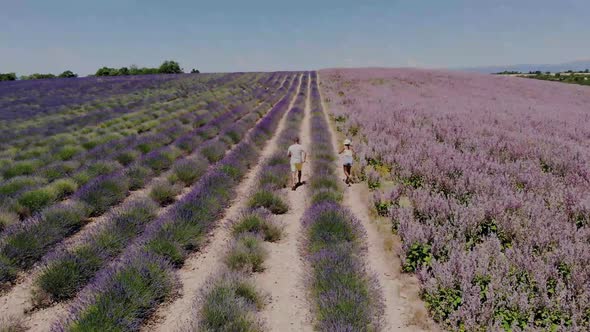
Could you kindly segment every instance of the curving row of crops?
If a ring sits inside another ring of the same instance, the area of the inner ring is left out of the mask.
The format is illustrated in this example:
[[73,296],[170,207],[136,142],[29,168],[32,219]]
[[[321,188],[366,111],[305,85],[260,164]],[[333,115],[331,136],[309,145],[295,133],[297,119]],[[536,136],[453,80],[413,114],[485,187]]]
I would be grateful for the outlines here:
[[382,214],[391,218],[393,227],[403,241],[403,270],[417,273],[423,285],[423,297],[433,317],[447,329],[471,331],[506,330],[554,330],[585,331],[590,328],[590,217],[590,159],[588,135],[590,94],[588,88],[511,78],[416,70],[328,70],[323,73],[327,96],[339,128],[348,135],[353,136],[364,167],[363,174],[380,194],[376,206]]

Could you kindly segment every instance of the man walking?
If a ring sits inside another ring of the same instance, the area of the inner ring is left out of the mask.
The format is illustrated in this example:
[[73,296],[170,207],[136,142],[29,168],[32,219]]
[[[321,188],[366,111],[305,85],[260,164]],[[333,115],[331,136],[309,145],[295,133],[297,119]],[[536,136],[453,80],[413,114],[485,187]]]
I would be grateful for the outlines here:
[[291,186],[293,191],[296,191],[297,186],[301,184],[302,172],[302,166],[306,161],[306,153],[303,147],[300,143],[299,137],[294,137],[294,143],[288,149],[288,156],[290,157],[291,177]]

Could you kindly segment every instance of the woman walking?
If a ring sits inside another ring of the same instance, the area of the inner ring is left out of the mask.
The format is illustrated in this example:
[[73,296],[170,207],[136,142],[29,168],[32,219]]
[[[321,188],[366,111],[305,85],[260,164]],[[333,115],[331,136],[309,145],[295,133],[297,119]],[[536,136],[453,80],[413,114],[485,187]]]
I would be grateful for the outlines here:
[[351,183],[351,172],[353,161],[354,151],[351,145],[351,141],[349,139],[345,139],[344,142],[344,147],[338,153],[343,155],[342,161],[344,173],[346,177],[344,180],[346,184],[350,187]]

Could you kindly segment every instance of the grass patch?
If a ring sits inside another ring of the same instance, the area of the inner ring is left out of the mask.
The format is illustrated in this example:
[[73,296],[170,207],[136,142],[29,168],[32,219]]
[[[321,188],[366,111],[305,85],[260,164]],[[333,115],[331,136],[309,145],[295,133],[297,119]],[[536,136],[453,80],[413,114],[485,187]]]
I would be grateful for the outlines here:
[[49,188],[42,188],[26,192],[20,197],[18,198],[19,210],[19,214],[26,217],[36,213],[40,211],[44,208],[53,203],[57,198],[55,192]]
[[80,200],[86,203],[91,209],[91,215],[96,216],[104,213],[107,209],[123,200],[127,196],[129,189],[129,183],[127,177],[117,175],[113,176],[97,178],[94,182],[89,184],[79,192],[79,196]]
[[208,162],[201,158],[188,158],[190,159],[185,159],[178,162],[173,166],[173,170],[178,179],[183,182],[185,186],[189,186],[198,180],[206,171],[208,166]]
[[0,211],[0,232],[7,228],[7,227],[16,223],[19,221],[18,215],[15,213],[7,211]]
[[139,152],[134,150],[126,150],[117,154],[115,158],[118,162],[125,166],[129,165],[136,160],[139,156]]
[[29,268],[44,255],[49,247],[81,227],[88,215],[88,207],[81,203],[71,203],[53,207],[43,212],[38,221],[11,234],[5,238],[0,248],[0,282],[9,281],[13,280],[15,270]]
[[204,304],[199,315],[201,318],[197,326],[192,327],[196,330],[207,331],[231,331],[254,332],[263,331],[262,325],[255,317],[254,312],[262,308],[263,304],[263,299],[252,283],[243,276],[235,273],[226,273],[209,284],[204,297]]
[[225,154],[226,149],[226,145],[223,142],[219,141],[214,141],[209,144],[201,149],[201,153],[209,162],[213,163],[217,162],[223,158]]
[[266,242],[275,242],[281,239],[283,231],[282,228],[270,221],[270,216],[264,214],[260,212],[250,212],[240,217],[239,221],[232,225],[232,233],[236,236],[241,234],[250,233],[256,234],[262,237]]
[[110,216],[109,224],[91,238],[88,242],[57,259],[46,266],[36,282],[39,291],[34,294],[34,299],[38,306],[42,306],[44,302],[49,303],[71,298],[92,278],[105,262],[121,252],[129,241],[140,231],[140,227],[155,218],[158,207],[152,200],[145,198],[133,201]]
[[69,324],[66,329],[73,332],[80,331],[123,331],[138,330],[142,321],[146,319],[156,307],[156,303],[162,302],[172,291],[173,279],[166,264],[153,257],[142,255],[129,262],[112,276],[106,291],[100,292],[92,304],[85,308],[74,321]]
[[172,183],[167,179],[162,179],[164,180],[157,181],[152,187],[150,191],[149,196],[161,206],[165,206],[170,204],[174,202],[177,196],[181,190],[180,186],[176,185]]
[[57,199],[62,199],[70,195],[75,192],[78,188],[78,184],[72,179],[60,179],[53,182],[50,186],[51,190],[53,191]]
[[19,176],[10,179],[3,183],[0,187],[0,194],[2,195],[11,196],[19,192],[28,188],[34,187],[46,184],[47,180],[41,177],[27,176]]
[[283,214],[287,212],[289,208],[287,204],[283,201],[284,200],[272,191],[263,189],[259,189],[251,198],[248,204],[250,208],[256,209],[262,207],[266,208],[274,214]]
[[39,163],[36,161],[27,160],[25,161],[19,161],[14,163],[5,169],[4,168],[3,175],[6,180],[7,179],[12,178],[17,176],[30,175],[37,169]]
[[175,148],[167,148],[155,151],[148,154],[144,159],[143,164],[147,166],[151,169],[158,174],[170,168],[174,162],[176,158],[180,155],[180,151]]
[[226,257],[225,261],[227,266],[232,270],[248,272],[261,272],[265,270],[263,264],[265,259],[268,255],[267,251],[263,247],[261,238],[252,234],[243,234],[238,237]]
[[143,188],[152,177],[153,177],[154,173],[150,168],[138,164],[134,164],[129,167],[125,172],[125,174],[129,180],[129,190],[137,190]]

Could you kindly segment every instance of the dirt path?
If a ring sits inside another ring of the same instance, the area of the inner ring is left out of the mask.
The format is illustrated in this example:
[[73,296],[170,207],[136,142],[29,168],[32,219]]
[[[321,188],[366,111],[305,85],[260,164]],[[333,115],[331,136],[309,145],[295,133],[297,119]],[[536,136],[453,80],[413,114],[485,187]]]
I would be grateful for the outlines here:
[[[285,227],[284,236],[278,243],[274,243],[267,246],[269,250],[269,256],[265,263],[266,268],[264,272],[254,275],[255,284],[270,296],[270,301],[260,315],[264,321],[269,331],[313,331],[309,306],[305,298],[306,290],[303,282],[304,266],[304,261],[300,254],[299,245],[301,234],[301,218],[308,204],[307,189],[301,186],[296,192],[287,189],[290,209],[287,214],[281,216],[280,220]],[[300,131],[300,140],[305,149],[309,154],[310,148],[310,83],[307,88],[307,97],[303,122]],[[303,182],[309,175],[309,163],[304,163],[303,168]]]
[[[227,210],[224,218],[218,222],[219,226],[215,228],[209,238],[208,243],[201,252],[195,253],[186,260],[183,266],[177,273],[182,288],[179,297],[167,304],[160,306],[154,315],[153,319],[143,327],[141,331],[159,331],[166,332],[180,330],[188,324],[194,317],[194,302],[200,291],[213,274],[219,271],[222,265],[222,260],[227,250],[231,237],[228,227],[232,220],[235,220],[246,206],[250,191],[255,187],[256,176],[262,167],[262,163],[258,162],[256,166],[250,169],[238,187],[236,198]],[[259,160],[263,160],[271,155],[275,150],[277,145],[278,133],[285,127],[287,111],[281,119],[273,137],[268,141],[260,156]],[[299,85],[296,93],[291,101],[289,109],[293,106],[299,92],[301,81],[299,76]]]
[[[366,231],[366,243],[367,247],[366,262],[370,273],[374,273],[383,293],[384,304],[383,331],[431,331],[435,329],[422,302],[419,297],[419,281],[411,275],[401,274],[401,262],[398,253],[401,248],[400,240],[392,234],[390,224],[386,221],[372,218],[369,209],[369,191],[365,183],[358,183],[346,188],[343,203],[361,222]],[[340,139],[333,128],[334,124],[328,118],[333,146],[338,152]],[[338,169],[344,178],[339,157],[336,162]],[[322,106],[327,117],[327,109],[322,97]],[[317,81],[320,82],[319,72]]]

